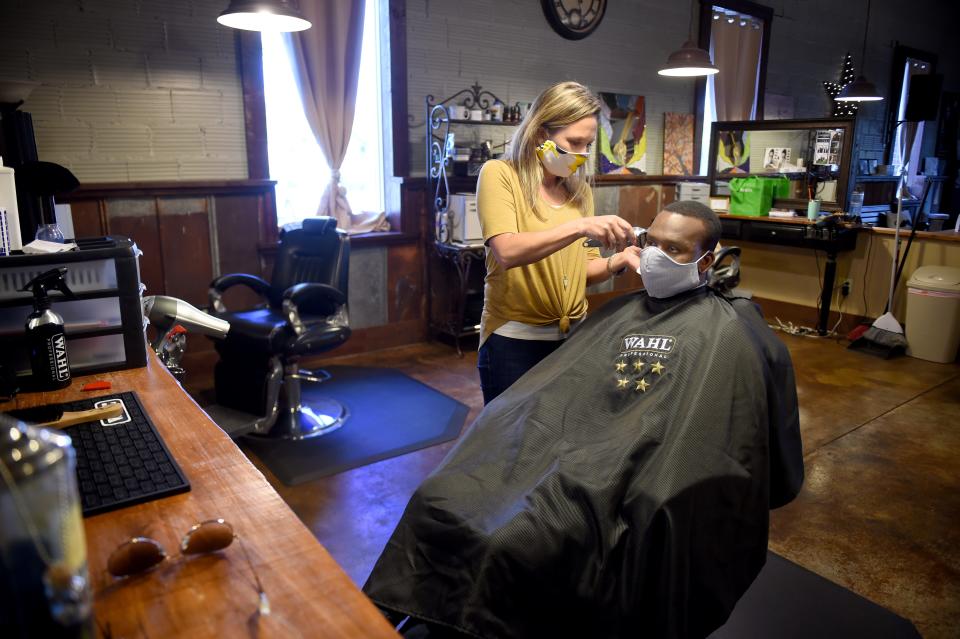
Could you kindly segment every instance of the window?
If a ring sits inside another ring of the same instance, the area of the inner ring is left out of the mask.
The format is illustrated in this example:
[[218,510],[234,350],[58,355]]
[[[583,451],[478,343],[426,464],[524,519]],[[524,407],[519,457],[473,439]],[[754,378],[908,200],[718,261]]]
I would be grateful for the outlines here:
[[[294,74],[289,34],[262,33],[264,86],[270,177],[277,181],[276,194],[278,225],[296,221],[316,214],[323,192],[330,180],[329,166],[316,142],[305,115]],[[378,0],[366,0],[364,19],[362,49],[354,121],[347,152],[341,167],[340,184],[347,189],[347,199],[354,213],[384,211],[383,132],[384,119],[381,110],[381,51]]]
[[700,140],[700,174],[707,174],[711,125],[715,121],[732,121],[762,119],[766,63],[772,10],[754,3],[737,0],[731,0],[724,2],[701,2],[700,46],[708,50],[714,63],[721,71],[717,74],[708,76],[698,84],[698,111],[702,113]]

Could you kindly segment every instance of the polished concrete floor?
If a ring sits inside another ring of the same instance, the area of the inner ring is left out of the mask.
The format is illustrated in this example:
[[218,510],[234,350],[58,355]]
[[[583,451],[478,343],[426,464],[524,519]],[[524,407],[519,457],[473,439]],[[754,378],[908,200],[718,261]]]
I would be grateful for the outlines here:
[[[770,547],[779,554],[912,620],[924,637],[960,637],[960,366],[931,363],[906,357],[887,361],[849,350],[831,339],[784,336],[796,367],[807,480],[797,500],[771,514]],[[355,582],[362,585],[398,520],[412,491],[442,458],[451,444],[445,444],[295,487],[285,487],[254,457],[255,463]],[[332,360],[339,363],[396,368],[470,406],[469,424],[483,405],[472,352],[460,359],[449,346],[431,343]]]

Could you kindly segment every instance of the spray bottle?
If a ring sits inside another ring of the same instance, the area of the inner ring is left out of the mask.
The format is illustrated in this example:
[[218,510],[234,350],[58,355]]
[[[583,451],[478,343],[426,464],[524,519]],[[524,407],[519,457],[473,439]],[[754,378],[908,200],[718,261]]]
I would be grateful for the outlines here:
[[50,289],[57,289],[70,298],[74,296],[64,280],[67,270],[65,266],[45,272],[31,280],[21,291],[32,291],[34,299],[34,310],[28,317],[25,327],[30,350],[30,356],[34,382],[36,390],[55,390],[69,386],[71,379],[71,375],[66,343],[63,318],[51,309],[51,303],[47,294]]

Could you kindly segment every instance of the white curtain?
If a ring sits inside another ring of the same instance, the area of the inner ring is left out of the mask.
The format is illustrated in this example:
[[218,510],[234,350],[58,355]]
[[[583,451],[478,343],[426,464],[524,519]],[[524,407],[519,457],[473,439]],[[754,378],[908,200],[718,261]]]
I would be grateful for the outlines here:
[[720,72],[714,76],[715,102],[718,121],[741,120],[753,119],[755,113],[758,74],[762,37],[762,30],[753,28],[751,24],[740,26],[738,21],[730,23],[725,19],[712,21],[712,30],[714,62]]
[[382,213],[371,216],[353,215],[346,197],[346,190],[340,183],[340,169],[347,150],[353,125],[362,45],[365,0],[300,0],[301,11],[313,26],[307,30],[291,34],[291,45],[304,112],[318,145],[329,164],[331,178],[324,190],[317,214],[336,218],[339,227],[353,233],[390,229]]

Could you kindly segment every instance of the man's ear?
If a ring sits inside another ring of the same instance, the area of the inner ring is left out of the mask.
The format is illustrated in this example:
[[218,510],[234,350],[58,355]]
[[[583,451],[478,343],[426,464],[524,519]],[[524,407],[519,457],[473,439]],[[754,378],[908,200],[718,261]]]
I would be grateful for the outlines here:
[[715,260],[715,254],[713,251],[709,251],[701,260],[698,269],[701,274],[705,273],[714,264]]

